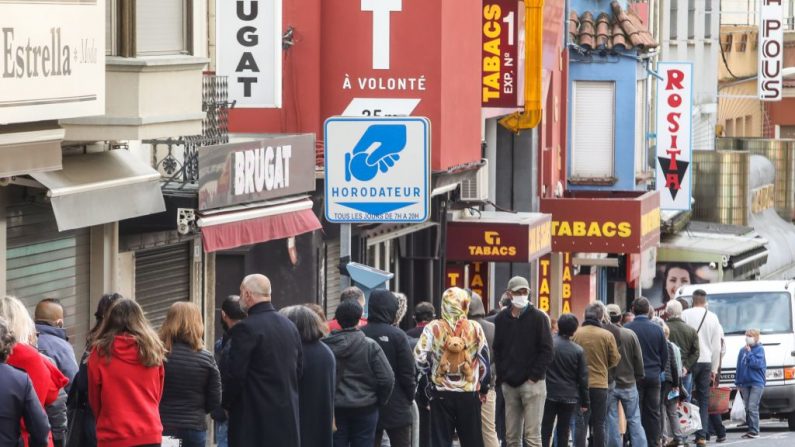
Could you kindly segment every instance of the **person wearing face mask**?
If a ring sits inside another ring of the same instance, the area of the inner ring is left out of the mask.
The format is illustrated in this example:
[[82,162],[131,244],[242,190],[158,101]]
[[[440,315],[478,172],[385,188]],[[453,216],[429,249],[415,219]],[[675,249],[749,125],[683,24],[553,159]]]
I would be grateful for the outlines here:
[[735,383],[742,397],[746,412],[746,422],[748,426],[748,431],[742,438],[754,439],[759,437],[759,408],[760,402],[766,382],[766,359],[764,349],[759,340],[760,336],[760,331],[756,329],[749,329],[746,333],[746,345],[739,350]]
[[501,388],[505,404],[506,438],[508,447],[520,447],[524,444],[531,447],[541,447],[541,426],[547,393],[545,377],[546,371],[553,359],[553,345],[549,319],[546,314],[529,304],[530,285],[525,278],[517,276],[510,279],[507,288],[512,298],[511,306],[507,307],[500,312],[495,320],[494,353],[497,374],[496,383]]

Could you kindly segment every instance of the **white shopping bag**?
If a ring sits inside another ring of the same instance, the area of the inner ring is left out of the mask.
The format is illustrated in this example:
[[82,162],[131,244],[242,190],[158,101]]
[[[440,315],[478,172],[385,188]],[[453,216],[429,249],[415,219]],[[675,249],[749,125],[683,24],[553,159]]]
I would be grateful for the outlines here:
[[687,436],[696,432],[702,429],[702,424],[699,409],[697,406],[687,402],[680,402],[677,406],[677,415],[682,435]]
[[181,446],[181,442],[179,439],[167,436],[163,436],[162,439],[161,443],[161,447],[179,447]]
[[738,390],[734,399],[731,410],[730,416],[732,421],[742,423],[746,422],[746,415],[743,398]]

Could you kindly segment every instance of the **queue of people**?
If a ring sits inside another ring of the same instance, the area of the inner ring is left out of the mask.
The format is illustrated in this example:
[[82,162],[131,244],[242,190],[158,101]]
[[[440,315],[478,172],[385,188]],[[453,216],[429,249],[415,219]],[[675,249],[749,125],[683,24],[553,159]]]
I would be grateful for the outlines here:
[[[531,288],[525,277],[511,278],[497,314],[487,317],[481,297],[470,291],[452,287],[442,294],[439,319],[433,306],[423,302],[414,309],[416,327],[405,332],[398,327],[406,312],[406,297],[386,290],[371,291],[364,316],[365,294],[355,286],[344,290],[332,321],[328,321],[319,306],[310,304],[274,309],[270,281],[264,275],[249,275],[241,282],[240,295],[227,297],[220,306],[223,331],[211,353],[204,347],[204,322],[199,308],[190,302],[173,303],[159,332],[152,328],[139,304],[118,294],[104,295],[97,304],[96,321],[85,342],[85,353],[78,362],[63,327],[63,308],[56,299],[41,300],[32,317],[20,300],[12,297],[0,298],[0,447],[87,446],[112,447],[159,446],[170,439],[184,447],[203,446],[215,441],[219,446],[381,447],[387,438],[391,447],[451,447],[455,438],[462,447],[567,446],[571,437],[574,447],[677,446],[688,443],[676,417],[677,403],[694,398],[698,404],[704,427],[695,436],[696,445],[704,445],[711,435],[724,442],[725,430],[719,417],[707,416],[709,388],[716,383],[722,352],[723,331],[716,315],[708,310],[706,293],[695,291],[692,309],[678,299],[666,302],[664,319],[657,317],[645,297],[634,300],[631,315],[616,306],[594,302],[585,309],[582,322],[573,314],[564,314],[555,322],[530,303]],[[748,329],[746,346],[738,353],[736,384],[746,409],[747,438],[759,437],[759,403],[765,383],[765,356],[758,329]],[[207,415],[215,422],[215,433],[208,433]]]

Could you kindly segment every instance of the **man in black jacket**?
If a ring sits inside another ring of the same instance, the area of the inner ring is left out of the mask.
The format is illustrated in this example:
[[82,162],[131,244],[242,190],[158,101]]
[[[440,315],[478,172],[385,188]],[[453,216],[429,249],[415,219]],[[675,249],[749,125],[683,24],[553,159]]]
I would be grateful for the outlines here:
[[553,357],[553,346],[550,325],[548,317],[529,303],[528,298],[530,290],[529,283],[525,278],[516,276],[509,281],[508,288],[512,296],[512,305],[499,313],[495,322],[495,333],[494,348],[497,376],[496,384],[501,387],[505,402],[506,416],[506,440],[509,447],[521,447],[523,441],[531,447],[541,447],[541,426],[546,395],[545,375]]
[[406,334],[400,329],[394,325],[398,308],[397,298],[388,290],[379,289],[371,292],[368,307],[368,324],[360,329],[367,337],[377,342],[382,349],[390,365],[395,377],[395,387],[387,404],[379,408],[379,415],[376,433],[376,445],[381,445],[381,440],[386,430],[392,447],[409,447],[411,443],[411,427],[412,419],[411,406],[416,388],[416,378],[413,354]]
[[271,283],[265,275],[255,274],[246,277],[241,284],[240,303],[244,310],[248,310],[248,317],[234,326],[231,333],[228,369],[223,379],[223,407],[229,411],[229,445],[233,447],[300,447],[298,382],[302,369],[302,346],[300,336],[294,324],[277,312],[271,302]]

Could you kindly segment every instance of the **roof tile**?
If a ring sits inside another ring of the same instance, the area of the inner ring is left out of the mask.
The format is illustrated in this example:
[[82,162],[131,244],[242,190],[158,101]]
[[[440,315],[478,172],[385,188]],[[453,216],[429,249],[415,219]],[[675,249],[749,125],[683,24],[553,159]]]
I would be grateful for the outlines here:
[[594,23],[593,12],[587,11],[578,16],[577,11],[571,11],[569,18],[569,40],[588,50],[636,49],[640,51],[647,51],[658,46],[647,27],[635,12],[622,9],[619,3],[614,0],[611,4],[612,16],[605,12],[599,14]]

